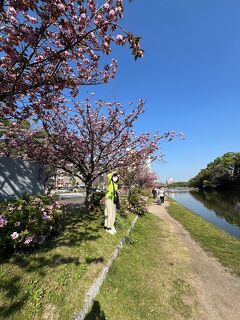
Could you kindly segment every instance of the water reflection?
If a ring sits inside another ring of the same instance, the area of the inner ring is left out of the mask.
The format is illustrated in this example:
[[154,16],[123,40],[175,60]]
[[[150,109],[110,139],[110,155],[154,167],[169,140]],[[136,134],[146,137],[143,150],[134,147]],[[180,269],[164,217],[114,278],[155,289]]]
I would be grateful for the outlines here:
[[175,200],[204,218],[232,235],[240,239],[240,191],[236,191],[216,192],[218,191],[209,192],[201,191],[203,192],[192,191],[187,192],[169,192],[169,196],[175,199]]
[[202,192],[190,191],[190,194],[197,200],[203,203],[204,206],[210,210],[213,210],[217,216],[224,218],[228,223],[233,224],[240,226],[240,192],[229,192],[231,191],[221,192],[221,193],[216,191],[210,192]]

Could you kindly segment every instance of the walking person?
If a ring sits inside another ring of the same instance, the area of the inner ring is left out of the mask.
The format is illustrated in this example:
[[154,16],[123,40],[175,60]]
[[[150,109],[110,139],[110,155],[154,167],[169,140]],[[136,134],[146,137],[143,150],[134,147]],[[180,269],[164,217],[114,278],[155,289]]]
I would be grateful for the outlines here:
[[160,204],[164,204],[165,192],[164,186],[160,186],[162,187],[159,189],[160,203]]
[[156,203],[159,204],[160,204],[160,188],[158,187],[156,187]]
[[157,189],[155,186],[152,190],[153,199],[155,199],[157,195]]

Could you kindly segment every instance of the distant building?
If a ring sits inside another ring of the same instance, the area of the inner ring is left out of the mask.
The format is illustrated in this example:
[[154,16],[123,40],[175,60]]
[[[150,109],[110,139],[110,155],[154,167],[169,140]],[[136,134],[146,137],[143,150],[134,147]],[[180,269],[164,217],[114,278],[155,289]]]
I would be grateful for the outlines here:
[[151,173],[152,171],[152,167],[151,166],[152,160],[153,160],[151,156],[148,156],[146,160],[146,167],[148,168]]
[[174,179],[171,177],[167,179],[166,184],[169,185],[170,185],[174,183]]
[[[70,175],[63,170],[61,169],[56,169],[55,173],[48,179],[46,186],[51,188],[52,189],[67,188],[74,187],[78,188],[85,187],[84,183],[79,177],[73,176]],[[104,175],[100,175],[95,181],[93,185],[96,187],[104,188],[105,177]]]
[[64,188],[68,188],[73,186],[73,180],[74,178],[74,183],[76,187],[83,187],[84,185],[84,184],[80,178],[71,176],[63,170],[59,169],[57,169],[54,175],[49,178],[47,182],[47,186],[48,186],[55,189]]

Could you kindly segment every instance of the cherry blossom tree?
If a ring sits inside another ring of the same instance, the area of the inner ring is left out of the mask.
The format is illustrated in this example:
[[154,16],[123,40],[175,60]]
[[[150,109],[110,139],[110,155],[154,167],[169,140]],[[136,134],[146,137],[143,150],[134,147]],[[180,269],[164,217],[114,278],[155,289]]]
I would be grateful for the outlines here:
[[152,172],[146,167],[145,168],[143,167],[141,171],[140,169],[137,173],[136,178],[136,184],[141,188],[148,188],[153,187],[156,182],[157,178],[157,177],[156,173]]
[[110,54],[114,45],[124,46],[128,42],[133,55],[136,59],[143,56],[143,51],[140,46],[140,38],[125,30],[119,23],[122,18],[124,8],[122,0],[107,0],[103,1],[89,0],[0,0],[0,118],[27,118],[35,113],[37,117],[42,110],[58,109],[66,103],[66,99],[75,98],[78,94],[79,88],[84,85],[94,85],[108,82],[116,74],[117,62],[114,58],[109,64],[104,65],[104,56]]
[[139,116],[143,114],[143,101],[139,100],[137,106],[133,106],[132,101],[126,108],[118,102],[109,103],[102,100],[99,100],[92,103],[89,97],[83,102],[79,102],[75,104],[74,108],[65,108],[65,110],[59,111],[54,110],[42,112],[39,116],[42,123],[42,131],[36,130],[32,131],[24,128],[20,129],[16,127],[12,126],[8,133],[8,151],[3,146],[1,151],[3,153],[12,150],[22,158],[34,160],[53,167],[62,169],[67,172],[72,176],[77,176],[85,183],[86,189],[86,207],[89,208],[89,200],[93,183],[97,178],[105,173],[121,168],[132,166],[136,166],[151,155],[158,150],[160,140],[164,138],[171,139],[177,133],[173,132],[168,132],[163,135],[144,133],[138,135],[133,131],[133,127]]
[[[140,187],[141,188],[145,188],[152,187],[155,183],[157,179],[157,175],[149,170],[149,169],[146,165],[146,159],[142,158],[144,159],[139,159],[138,163],[133,164],[135,165],[130,165],[125,168],[119,168],[118,171],[125,186],[127,190],[128,195],[131,188],[131,187],[136,186]],[[159,159],[162,156],[158,156]],[[153,158],[157,158],[157,156]]]

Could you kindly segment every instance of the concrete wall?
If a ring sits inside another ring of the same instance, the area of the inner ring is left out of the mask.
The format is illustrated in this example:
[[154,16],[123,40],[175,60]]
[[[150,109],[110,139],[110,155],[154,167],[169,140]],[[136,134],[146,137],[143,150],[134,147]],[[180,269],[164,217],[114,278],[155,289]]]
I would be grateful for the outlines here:
[[13,196],[18,197],[25,193],[28,193],[32,195],[43,194],[44,190],[44,167],[36,162],[32,162],[12,159],[10,158],[0,158],[0,200],[8,199]]

